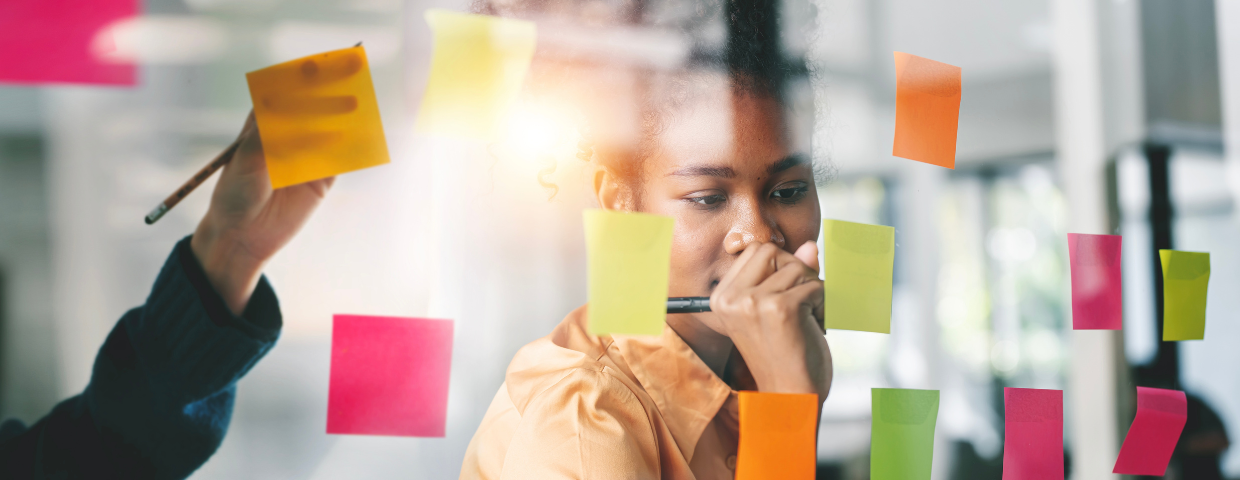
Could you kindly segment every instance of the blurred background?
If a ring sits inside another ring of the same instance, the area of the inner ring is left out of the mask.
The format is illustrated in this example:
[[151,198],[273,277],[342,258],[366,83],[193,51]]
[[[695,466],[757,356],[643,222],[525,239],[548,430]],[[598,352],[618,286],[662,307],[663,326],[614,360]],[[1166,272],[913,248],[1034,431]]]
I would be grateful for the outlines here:
[[[814,157],[836,171],[819,189],[824,217],[895,226],[897,245],[892,335],[831,330],[836,377],[822,417],[818,453],[821,479],[868,479],[871,387],[941,389],[933,479],[999,479],[1003,444],[1003,386],[1065,389],[1065,443],[1070,479],[1106,479],[1135,411],[1135,385],[1183,389],[1191,396],[1189,419],[1167,479],[1240,478],[1240,448],[1230,448],[1227,435],[1240,425],[1240,209],[1240,2],[1235,0],[780,0],[785,49],[812,66],[790,98],[813,116],[809,139]],[[193,479],[456,478],[467,445],[518,347],[544,335],[587,297],[580,209],[592,206],[582,162],[573,160],[576,130],[533,106],[517,109],[515,123],[527,126],[523,146],[553,155],[496,154],[487,145],[414,136],[412,126],[428,75],[432,36],[422,16],[426,8],[470,9],[465,0],[143,0],[142,15],[117,25],[117,56],[140,62],[138,86],[0,85],[0,416],[33,421],[86,385],[96,350],[122,312],[141,303],[173,243],[191,232],[206,208],[210,183],[152,227],[140,222],[143,215],[232,141],[250,108],[244,73],[278,62],[365,42],[392,156],[392,164],[342,176],[321,211],[266,271],[280,297],[286,324],[278,345],[241,383],[231,429],[220,450]],[[436,439],[325,435],[331,318],[333,313],[421,316],[456,320],[447,437]],[[720,22],[674,30],[675,19],[710,4],[691,0],[648,0],[631,24],[594,29],[571,21],[603,1],[545,2],[570,14],[537,19],[543,58],[568,45],[655,66],[683,60],[687,45],[711,45],[727,35]],[[902,51],[962,67],[964,74],[956,169],[948,170],[890,156],[896,89],[891,51]],[[1124,235],[1124,331],[1072,331],[1066,236],[1068,232]],[[1206,341],[1161,342],[1159,247],[1211,252]]]

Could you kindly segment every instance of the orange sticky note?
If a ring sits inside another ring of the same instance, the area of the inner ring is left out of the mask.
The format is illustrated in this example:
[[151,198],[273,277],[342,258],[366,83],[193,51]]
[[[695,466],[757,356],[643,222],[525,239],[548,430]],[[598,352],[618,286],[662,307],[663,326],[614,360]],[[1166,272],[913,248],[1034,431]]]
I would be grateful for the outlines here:
[[315,55],[272,66],[246,74],[272,187],[280,188],[387,163],[390,159],[364,47],[359,46]]
[[813,480],[816,473],[816,430],[818,419],[818,397],[814,394],[791,394],[742,391],[739,395],[740,430],[736,474],[736,480],[778,479],[785,480]]
[[901,52],[894,52],[896,77],[897,81],[895,131],[892,155],[900,157],[954,169],[962,83],[961,68]]

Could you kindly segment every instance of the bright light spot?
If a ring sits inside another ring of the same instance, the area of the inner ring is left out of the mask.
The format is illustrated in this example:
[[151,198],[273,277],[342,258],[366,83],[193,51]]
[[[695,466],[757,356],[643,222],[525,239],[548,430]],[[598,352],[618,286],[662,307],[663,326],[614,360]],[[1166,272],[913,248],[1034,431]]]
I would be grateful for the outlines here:
[[940,323],[944,326],[950,328],[957,328],[963,325],[965,320],[965,316],[969,313],[968,305],[963,297],[954,295],[942,298],[939,302],[937,309],[937,313]]
[[987,243],[988,250],[992,257],[998,261],[1016,263],[1027,260],[1033,256],[1036,251],[1037,245],[1036,239],[1030,230],[1022,227],[1016,228],[994,228],[988,236]]
[[549,157],[553,158],[566,155],[575,155],[579,135],[576,127],[570,116],[564,110],[548,105],[531,102],[520,102],[509,111],[499,145],[505,153],[519,158],[523,160],[542,161]]
[[1001,341],[996,343],[992,348],[991,355],[991,364],[993,369],[1004,376],[1009,376],[1014,373],[1020,361],[1020,352],[1019,347],[1015,342],[1007,341]]
[[100,30],[92,40],[92,53],[103,62],[116,63],[165,64],[178,65],[207,63],[219,57],[227,47],[228,37],[225,28],[217,21],[200,17],[161,15],[146,15],[120,20]]

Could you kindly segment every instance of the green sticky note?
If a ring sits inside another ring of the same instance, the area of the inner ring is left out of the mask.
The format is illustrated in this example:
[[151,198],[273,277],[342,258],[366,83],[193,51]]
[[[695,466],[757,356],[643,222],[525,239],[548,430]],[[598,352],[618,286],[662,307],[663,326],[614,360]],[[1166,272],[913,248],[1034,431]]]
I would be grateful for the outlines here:
[[627,213],[596,209],[583,212],[588,261],[588,309],[589,331],[593,334],[634,334],[657,335],[662,333],[666,318],[673,218],[639,213]]
[[894,228],[890,227],[824,219],[823,224],[824,261],[823,266],[826,311],[824,321],[826,328],[886,333],[890,333],[894,255]]
[[934,437],[939,401],[939,390],[928,390],[872,388],[872,426],[870,479],[875,480],[929,480],[931,475]]
[[1164,298],[1164,326],[1163,341],[1200,340],[1204,338],[1207,289],[1210,273],[1209,253],[1189,252],[1163,249],[1159,251],[1162,266]]
[[482,15],[468,14],[429,8],[425,13],[426,20],[434,35],[434,50],[431,57],[430,75],[415,125],[415,132],[432,135],[468,139],[493,140],[499,135],[506,112],[519,93],[536,48],[536,28],[534,22]]

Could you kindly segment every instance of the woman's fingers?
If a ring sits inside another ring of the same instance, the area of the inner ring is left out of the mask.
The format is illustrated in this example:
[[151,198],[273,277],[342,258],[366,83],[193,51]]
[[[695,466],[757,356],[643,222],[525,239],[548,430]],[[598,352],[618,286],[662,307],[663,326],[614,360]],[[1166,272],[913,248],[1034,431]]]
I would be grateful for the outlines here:
[[736,260],[720,280],[715,291],[725,290],[729,288],[742,266],[745,265],[749,258],[753,256],[756,251],[756,245],[750,244],[743,250]]
[[804,264],[815,272],[819,272],[818,255],[818,249],[815,241],[808,241],[799,247],[793,255],[797,258],[801,260]]
[[820,308],[825,301],[822,282],[816,280],[811,282],[807,282],[793,287],[780,294],[786,300],[810,307],[812,311]]
[[774,273],[761,282],[756,288],[757,291],[765,293],[780,293],[787,290],[792,287],[810,280],[816,280],[816,277],[807,275],[807,269],[802,265],[795,264],[783,266]]
[[756,286],[777,270],[778,266],[776,260],[779,253],[787,254],[773,244],[764,243],[755,246],[751,244],[747,249],[745,253],[752,249],[753,253],[742,263],[739,258],[737,264],[733,268],[735,274],[731,280],[730,286],[745,288]]

